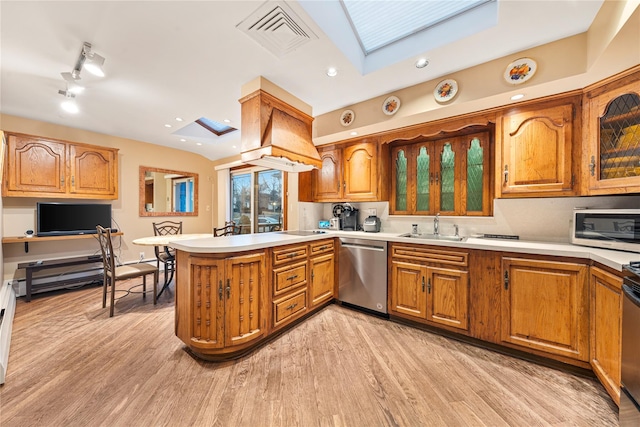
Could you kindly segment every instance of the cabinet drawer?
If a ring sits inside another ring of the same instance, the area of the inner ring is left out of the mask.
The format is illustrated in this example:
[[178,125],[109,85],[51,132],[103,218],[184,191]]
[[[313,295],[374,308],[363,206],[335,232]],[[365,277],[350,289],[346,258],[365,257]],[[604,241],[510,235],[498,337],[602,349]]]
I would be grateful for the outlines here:
[[308,252],[307,245],[298,245],[294,246],[288,246],[277,248],[273,250],[273,266],[276,266],[295,261],[306,259]]
[[312,256],[330,252],[334,250],[334,243],[333,239],[329,240],[323,240],[316,242],[312,242],[310,245],[310,251]]
[[464,266],[468,266],[468,253],[464,252],[460,252],[444,249],[437,249],[430,247],[426,247],[419,245],[392,245],[392,257],[405,260],[409,260],[417,262],[424,262],[444,264],[449,265]]
[[307,289],[305,288],[284,298],[273,302],[273,310],[274,328],[292,319],[297,314],[301,314],[306,312],[307,304],[306,306],[307,298]]
[[304,261],[293,265],[290,265],[274,270],[274,288],[273,293],[275,297],[295,287],[306,283],[307,273],[307,262]]

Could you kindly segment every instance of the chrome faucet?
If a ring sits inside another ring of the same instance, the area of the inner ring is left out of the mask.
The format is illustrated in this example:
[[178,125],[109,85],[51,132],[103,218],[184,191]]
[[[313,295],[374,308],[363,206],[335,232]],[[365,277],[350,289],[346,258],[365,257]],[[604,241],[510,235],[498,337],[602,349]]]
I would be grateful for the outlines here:
[[454,228],[455,232],[454,236],[457,237],[459,237],[459,228],[457,224],[454,224]]
[[417,235],[418,233],[418,224],[412,224],[412,233],[413,235]]
[[438,234],[439,236],[439,214],[438,212],[434,218],[434,223],[433,234],[437,236]]

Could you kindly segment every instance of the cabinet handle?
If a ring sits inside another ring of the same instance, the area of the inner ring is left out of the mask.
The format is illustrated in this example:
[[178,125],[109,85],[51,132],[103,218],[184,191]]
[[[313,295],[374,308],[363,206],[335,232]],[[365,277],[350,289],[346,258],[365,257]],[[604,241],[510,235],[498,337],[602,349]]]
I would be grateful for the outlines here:
[[337,184],[337,193],[341,192],[340,191],[340,181],[338,181]]
[[346,191],[346,181],[343,181],[343,190]]
[[289,258],[292,258],[298,255],[297,252],[293,252],[295,253],[290,253],[286,256]]
[[226,290],[227,294],[227,299],[231,298],[230,297],[230,293],[231,289],[230,284],[230,280],[228,277],[227,282]]
[[71,183],[72,187],[75,186],[75,178],[73,175],[71,178]]
[[425,290],[425,278],[426,277],[422,276],[422,292],[426,291]]
[[431,282],[430,277],[427,282],[427,293],[430,294],[431,290]]
[[509,282],[509,274],[507,269],[504,273],[504,289],[507,290],[508,290]]
[[289,310],[292,310],[294,308],[298,305],[298,303],[294,303],[290,305],[285,309]]
[[429,176],[430,184],[433,185],[434,179],[433,173],[430,173]]
[[64,186],[65,180],[64,176],[63,175],[60,180],[62,186],[63,184]]
[[508,170],[508,165],[505,165],[504,168],[504,173],[503,171],[504,177],[504,183],[507,184],[508,182],[509,171]]
[[222,301],[223,297],[223,288],[222,279],[220,279],[219,282],[219,287],[218,292],[219,296],[219,300]]
[[591,163],[590,161],[589,168],[590,174],[591,176],[595,176],[595,169],[596,165],[595,160],[595,156],[592,156],[591,159]]
[[292,275],[288,277],[287,276],[287,280],[292,280],[298,277],[298,275]]
[[439,185],[440,175],[440,174],[441,173],[437,172],[436,171],[435,176],[436,185]]
[[313,282],[314,278],[314,271],[312,268],[311,273],[311,279]]

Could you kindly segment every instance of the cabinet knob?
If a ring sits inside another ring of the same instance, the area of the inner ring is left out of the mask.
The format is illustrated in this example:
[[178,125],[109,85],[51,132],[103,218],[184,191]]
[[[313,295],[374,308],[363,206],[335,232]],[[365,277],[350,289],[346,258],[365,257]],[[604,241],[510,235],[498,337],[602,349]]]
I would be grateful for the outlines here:
[[508,170],[508,165],[505,165],[504,168],[504,173],[503,171],[504,177],[504,183],[507,184],[508,182],[509,171]]

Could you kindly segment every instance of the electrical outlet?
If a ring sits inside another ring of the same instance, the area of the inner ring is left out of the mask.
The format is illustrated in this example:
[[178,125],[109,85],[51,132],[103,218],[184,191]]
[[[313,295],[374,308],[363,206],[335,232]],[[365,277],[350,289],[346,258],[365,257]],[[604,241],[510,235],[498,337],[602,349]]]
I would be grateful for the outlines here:
[[369,208],[368,211],[368,215],[371,216],[377,216],[377,209],[375,208]]
[[139,257],[140,261],[144,261],[145,254],[144,252],[140,252],[139,255]]

